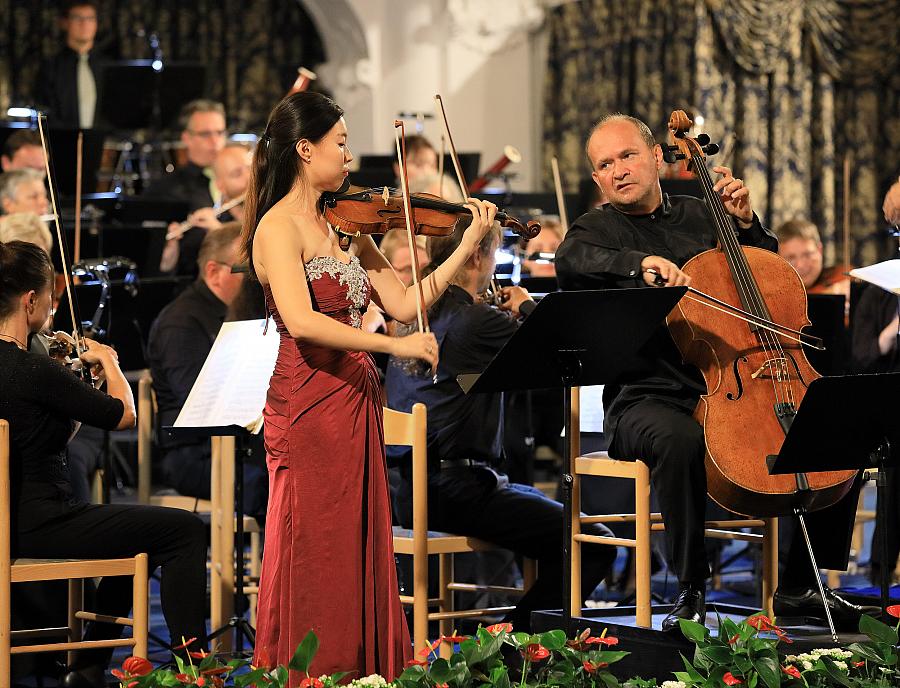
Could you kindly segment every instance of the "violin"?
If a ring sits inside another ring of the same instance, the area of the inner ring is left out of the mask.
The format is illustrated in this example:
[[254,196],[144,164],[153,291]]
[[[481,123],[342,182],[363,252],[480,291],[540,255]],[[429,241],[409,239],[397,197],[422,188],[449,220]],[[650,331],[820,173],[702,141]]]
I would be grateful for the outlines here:
[[701,397],[694,415],[705,431],[707,489],[713,500],[731,512],[756,517],[789,515],[797,508],[820,509],[836,502],[850,490],[857,471],[832,471],[787,475],[769,475],[766,458],[779,453],[785,436],[812,380],[820,376],[806,359],[802,329],[808,325],[806,291],[796,270],[775,252],[739,244],[733,219],[728,215],[705,165],[705,156],[717,150],[705,134],[693,139],[686,134],[693,124],[683,111],[674,111],[669,122],[673,145],[663,147],[667,163],[681,158],[699,181],[716,230],[719,246],[692,257],[681,269],[692,279],[688,292],[667,318],[668,329],[685,362],[697,366],[706,381],[707,393]]
[[[402,192],[384,186],[380,192],[376,189],[365,189],[349,193],[324,193],[320,200],[320,207],[326,220],[340,233],[347,236],[357,236],[361,234],[382,234],[392,229],[406,227],[406,215]],[[462,215],[471,215],[471,210],[463,204],[451,203],[431,194],[417,193],[409,196],[412,213],[411,223],[415,234],[442,237],[451,236]],[[495,216],[502,226],[527,239],[535,236],[540,232],[541,224],[533,220],[524,223],[501,210]]]

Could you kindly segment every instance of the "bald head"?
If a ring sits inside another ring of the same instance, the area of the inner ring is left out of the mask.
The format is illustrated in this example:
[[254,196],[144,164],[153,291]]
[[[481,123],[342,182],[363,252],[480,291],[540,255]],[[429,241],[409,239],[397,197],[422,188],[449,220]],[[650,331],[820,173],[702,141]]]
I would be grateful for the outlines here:
[[223,201],[231,200],[245,193],[249,182],[250,166],[252,154],[245,146],[226,146],[218,153],[213,168],[215,176],[216,184],[223,196]]

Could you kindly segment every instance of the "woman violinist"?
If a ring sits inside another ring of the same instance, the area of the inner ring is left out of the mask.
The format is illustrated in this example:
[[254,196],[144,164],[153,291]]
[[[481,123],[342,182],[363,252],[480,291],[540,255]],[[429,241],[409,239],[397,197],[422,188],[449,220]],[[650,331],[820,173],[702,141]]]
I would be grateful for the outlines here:
[[[109,347],[88,340],[89,347],[82,355],[83,363],[99,368],[106,380],[108,394],[95,389],[50,357],[27,351],[29,336],[39,331],[48,319],[52,306],[53,269],[47,253],[35,244],[17,241],[0,244],[0,418],[10,421],[10,443],[12,551],[14,557],[47,558],[127,558],[146,551],[151,571],[161,566],[161,602],[171,637],[180,643],[181,636],[205,638],[204,618],[206,539],[203,523],[193,515],[180,510],[123,504],[91,505],[72,497],[65,450],[76,420],[109,430],[132,428],[135,422],[135,406],[129,385],[119,368],[115,352]],[[112,653],[112,648],[79,651],[61,686],[80,688],[105,685],[103,675]],[[131,581],[125,577],[104,578],[97,588],[97,612],[114,616],[127,616],[132,600]],[[115,638],[123,627],[93,622],[86,627],[86,640]]]
[[[392,547],[391,518],[382,427],[382,393],[371,353],[384,352],[406,358],[418,358],[436,367],[438,352],[435,337],[425,332],[398,339],[361,330],[361,317],[371,297],[392,317],[405,323],[417,318],[415,287],[405,287],[369,235],[354,237],[345,251],[320,210],[320,197],[343,186],[352,157],[342,109],[319,93],[304,92],[287,96],[272,110],[264,135],[255,153],[245,216],[244,244],[252,272],[263,285],[269,310],[282,338],[264,412],[270,495],[259,602],[255,662],[260,665],[286,664],[309,629],[316,631],[321,647],[310,670],[315,675],[338,670],[357,670],[362,675],[379,673],[390,679],[401,673],[411,649],[399,599]],[[496,209],[492,204],[469,199],[473,220],[458,251],[423,281],[424,307],[435,301],[493,223]]]

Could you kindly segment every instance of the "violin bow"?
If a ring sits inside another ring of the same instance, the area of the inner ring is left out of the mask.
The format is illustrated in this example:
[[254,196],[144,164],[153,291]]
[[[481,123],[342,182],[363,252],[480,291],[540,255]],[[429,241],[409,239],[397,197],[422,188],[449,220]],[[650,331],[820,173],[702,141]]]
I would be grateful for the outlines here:
[[551,157],[551,166],[558,206],[559,217],[563,228],[563,232],[567,232],[569,226],[560,174],[558,160],[556,156]]
[[[430,328],[427,315],[424,306],[424,294],[420,277],[420,269],[414,231],[412,211],[406,166],[405,131],[404,123],[400,120],[394,120],[395,137],[399,166],[401,186],[401,191],[403,199],[411,262],[416,300],[418,328],[420,333],[430,332]],[[436,381],[436,370],[434,372]]]
[[[50,151],[44,129],[45,113],[39,112],[37,116],[38,129],[43,152],[45,169],[50,196],[52,214],[56,231],[56,235],[60,253],[65,286],[69,305],[69,309],[73,330],[73,337],[76,353],[79,358],[85,350],[84,342],[79,331],[79,326],[75,314],[75,295],[72,288],[69,263],[66,256],[66,245],[65,238],[61,230],[61,225],[53,178],[51,171]],[[89,376],[87,365],[82,370]]]
[[74,264],[80,262],[81,224],[82,171],[83,167],[83,132],[79,130],[76,145],[76,157],[75,222],[73,260]]

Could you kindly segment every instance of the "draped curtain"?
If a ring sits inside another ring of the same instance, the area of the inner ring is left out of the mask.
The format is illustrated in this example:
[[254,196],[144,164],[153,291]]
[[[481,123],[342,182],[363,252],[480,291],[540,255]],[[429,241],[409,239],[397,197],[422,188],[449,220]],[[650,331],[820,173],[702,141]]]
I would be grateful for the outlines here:
[[[197,61],[207,66],[206,95],[223,102],[233,125],[254,127],[264,123],[272,106],[283,96],[296,77],[296,68],[302,65],[311,68],[325,60],[323,46],[315,26],[298,1],[269,0],[99,0],[97,48],[113,59],[144,59],[152,57],[147,36],[153,31],[158,35],[164,60]],[[40,61],[56,52],[65,41],[58,23],[59,0],[0,0],[0,105],[29,103]]]
[[[772,228],[794,217],[807,217],[817,224],[824,240],[826,265],[841,261],[844,184],[850,184],[850,261],[863,265],[883,258],[890,250],[880,209],[883,193],[900,171],[900,61],[896,47],[900,42],[896,0],[698,0],[686,3],[628,0],[582,0],[556,7],[549,16],[550,46],[544,122],[544,156],[557,155],[567,180],[583,178],[590,170],[583,153],[584,139],[594,121],[616,110],[641,117],[661,139],[671,110],[679,107],[704,114],[706,131],[724,146],[719,158],[748,183],[756,211]],[[844,160],[849,156],[850,178],[844,180]]]

